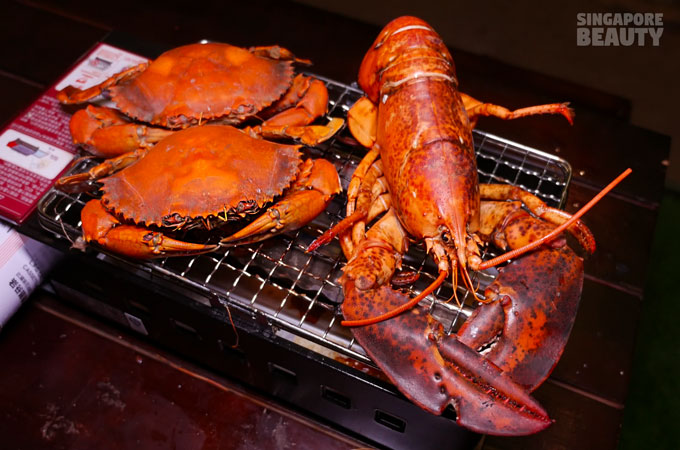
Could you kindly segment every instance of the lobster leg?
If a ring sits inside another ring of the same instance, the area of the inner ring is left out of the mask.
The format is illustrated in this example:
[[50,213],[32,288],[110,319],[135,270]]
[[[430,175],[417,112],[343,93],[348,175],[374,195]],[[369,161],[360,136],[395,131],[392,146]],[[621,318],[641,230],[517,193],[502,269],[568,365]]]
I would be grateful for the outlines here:
[[255,242],[266,239],[273,235],[297,229],[305,225],[321,213],[326,207],[334,195],[341,191],[339,178],[335,167],[329,162],[323,159],[306,160],[302,169],[301,174],[283,198],[273,205],[253,222],[236,233],[222,240],[222,245],[238,245]]
[[96,156],[108,158],[121,155],[143,147],[148,147],[173,133],[173,131],[132,123],[116,110],[111,108],[88,105],[88,107],[77,111],[72,117],[70,123],[70,129],[75,145],[81,145],[89,152]]
[[[359,221],[364,219],[369,211],[367,210],[361,210],[355,211],[356,201],[362,185],[365,184],[363,180],[376,161],[379,155],[379,148],[373,147],[363,158],[355,170],[350,181],[347,193],[348,200],[347,203],[346,217],[331,228],[326,231],[309,246],[307,250],[309,252],[329,242],[337,235],[341,235]],[[350,250],[354,245],[349,241],[348,236],[344,240],[343,244],[348,250],[349,254],[354,253]]]
[[550,114],[561,114],[573,125],[574,111],[568,107],[569,103],[560,103],[537,105],[523,108],[512,111],[504,107],[498,105],[482,102],[461,92],[460,95],[469,118],[473,129],[477,121],[480,116],[494,116],[506,120],[510,120],[533,115]]
[[[496,366],[452,336],[446,336],[441,325],[430,317],[425,311],[416,308],[387,321],[353,329],[353,334],[372,359],[407,397],[424,409],[438,415],[450,404],[455,405],[458,423],[480,433],[516,435],[534,433],[548,426],[551,422],[543,408]],[[399,264],[399,255],[406,249],[406,234],[391,209],[366,234],[366,240],[359,245],[345,268],[343,279],[344,301],[341,309],[346,319],[353,320],[377,316],[394,309],[409,300],[405,295],[389,287],[389,281]]]
[[[388,209],[389,205],[382,205],[375,201],[378,196],[386,192],[386,186],[377,180],[384,180],[381,161],[379,160],[371,165],[365,176],[361,178],[358,188],[354,191],[348,194],[347,209],[347,213],[351,216],[356,210],[357,214],[357,221],[353,224],[352,231],[352,241],[356,245],[365,238],[365,229],[366,223],[371,221],[378,214]],[[353,178],[352,182],[357,178]]]
[[362,97],[352,106],[347,115],[348,125],[352,134],[362,146],[369,148],[373,148],[376,140],[377,132],[378,110],[374,103],[366,97]]
[[82,103],[92,99],[103,93],[110,87],[119,83],[135,77],[142,72],[148,67],[149,63],[143,63],[116,74],[99,84],[83,90],[76,88],[72,86],[68,86],[57,93],[57,99],[64,104],[71,104]]
[[83,236],[77,240],[73,247],[83,249],[86,243],[95,242],[104,248],[119,254],[138,259],[149,259],[170,256],[189,255],[214,251],[219,246],[190,243],[170,238],[162,233],[139,226],[123,224],[103,207],[100,201],[95,199],[88,202],[81,212]]
[[[501,184],[480,184],[480,198],[487,200],[517,200],[522,202],[533,214],[542,219],[555,225],[559,225],[567,221],[572,216],[564,211],[549,207],[544,202],[534,195],[516,186]],[[579,220],[567,229],[578,241],[581,246],[591,254],[595,252],[595,240],[588,228]]]

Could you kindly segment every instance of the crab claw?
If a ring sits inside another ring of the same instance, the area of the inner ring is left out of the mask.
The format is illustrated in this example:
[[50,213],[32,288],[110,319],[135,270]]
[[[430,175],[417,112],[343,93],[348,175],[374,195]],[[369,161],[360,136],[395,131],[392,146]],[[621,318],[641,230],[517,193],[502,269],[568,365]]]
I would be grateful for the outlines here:
[[89,153],[100,157],[109,158],[133,151],[143,147],[148,147],[173,133],[173,131],[132,123],[116,110],[111,108],[88,105],[87,107],[76,112],[72,117],[70,123],[70,130],[75,144],[83,146]]
[[139,226],[123,224],[103,207],[99,200],[92,200],[85,205],[81,213],[83,236],[73,246],[82,250],[87,242],[95,242],[105,249],[136,259],[147,259],[183,255],[190,255],[209,252],[215,250],[219,246],[190,243],[170,238],[162,233]]
[[[450,403],[456,408],[457,423],[479,433],[501,435],[523,435],[538,432],[552,423],[545,410],[518,384],[514,382],[497,366],[459,341],[454,335],[446,336],[442,326],[422,310],[415,308],[387,321],[363,327],[353,328],[353,334],[371,358],[408,398],[422,408],[434,414],[441,414]],[[353,280],[346,280],[343,286],[345,298],[342,307],[343,314],[349,321],[384,313],[408,301],[405,295],[384,285],[374,289],[360,290]]]
[[341,129],[344,124],[344,120],[339,118],[332,118],[326,125],[309,125],[305,126],[277,125],[264,124],[247,128],[246,131],[253,137],[261,137],[273,139],[282,138],[292,139],[306,145],[314,146],[331,138]]
[[333,196],[342,190],[336,168],[328,161],[320,159],[318,160],[306,160],[297,181],[291,187],[289,191],[280,201],[273,205],[253,222],[233,235],[221,240],[222,245],[238,245],[260,241],[268,238],[273,235],[301,228],[323,212]]
[[321,116],[327,112],[328,102],[328,92],[326,86],[322,81],[303,76],[299,74],[294,80],[293,85],[288,91],[284,97],[267,110],[261,112],[264,117],[269,117],[264,123],[268,125],[306,125],[312,123],[316,118]]

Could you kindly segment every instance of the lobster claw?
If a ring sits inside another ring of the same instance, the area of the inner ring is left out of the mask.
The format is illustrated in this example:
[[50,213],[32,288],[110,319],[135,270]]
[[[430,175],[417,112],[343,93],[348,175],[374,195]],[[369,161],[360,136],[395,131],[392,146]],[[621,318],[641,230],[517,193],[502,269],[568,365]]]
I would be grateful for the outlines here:
[[532,391],[547,378],[559,360],[566,344],[576,317],[583,281],[583,261],[566,245],[560,248],[544,247],[515,261],[502,269],[500,275],[485,291],[485,296],[493,302],[478,307],[458,332],[459,340],[473,349],[490,347],[484,356],[496,365],[514,381]]
[[[390,320],[367,326],[353,329],[353,334],[368,354],[391,380],[410,400],[431,413],[441,414],[450,403],[455,407],[457,414],[457,423],[479,433],[502,435],[522,435],[538,432],[553,423],[544,409],[520,385],[516,383],[496,365],[458,340],[455,335],[447,336],[440,324],[424,311],[415,308]],[[381,314],[406,302],[409,298],[385,285],[371,289],[361,290],[355,284],[354,280],[346,279],[344,285],[343,315],[350,320]]]

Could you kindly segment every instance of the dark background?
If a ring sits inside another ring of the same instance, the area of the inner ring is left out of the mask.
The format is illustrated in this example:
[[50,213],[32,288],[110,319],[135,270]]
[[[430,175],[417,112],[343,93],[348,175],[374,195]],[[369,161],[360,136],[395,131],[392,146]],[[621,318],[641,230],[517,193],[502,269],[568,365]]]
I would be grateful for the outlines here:
[[[413,1],[409,0],[374,1],[350,0],[338,1],[322,0],[299,0],[300,2],[323,8],[381,26],[396,16],[407,14],[419,16],[429,22],[452,47],[493,58],[497,60],[617,95],[630,100],[632,106],[630,119],[633,124],[672,136],[673,140],[667,184],[671,189],[680,190],[680,130],[673,106],[680,102],[680,90],[674,88],[680,73],[680,3],[675,0],[610,0],[555,2],[542,2],[527,0],[511,1],[494,0],[475,2],[432,0]],[[664,27],[659,46],[653,47],[649,38],[645,46],[615,47],[576,46],[576,17],[578,13],[599,13],[651,12],[664,14]],[[465,90],[466,80],[461,77],[461,88]]]
[[[680,199],[674,190],[680,188],[680,156],[676,106],[680,40],[680,6],[674,1],[599,0],[594,3],[581,0],[551,8],[529,1],[509,2],[497,1],[473,2],[395,0],[387,2],[309,0],[303,3],[249,1],[247,8],[235,2],[218,1],[184,2],[121,0],[115,3],[78,0],[54,1],[20,1],[0,0],[4,29],[0,36],[21,36],[21,42],[2,39],[0,50],[0,89],[5,94],[0,121],[9,120],[49,86],[96,41],[113,29],[134,34],[143,40],[172,47],[206,38],[244,46],[274,44],[287,45],[288,35],[308,35],[305,45],[295,45],[295,53],[304,58],[306,54],[324,54],[315,60],[315,72],[348,83],[354,80],[362,55],[347,49],[368,48],[378,29],[392,18],[406,13],[420,16],[432,24],[450,45],[460,68],[461,88],[473,95],[488,81],[470,65],[470,55],[485,55],[495,73],[489,74],[495,81],[493,97],[483,99],[510,107],[527,106],[503,97],[505,83],[525,92],[528,105],[548,95],[544,101],[572,101],[578,114],[589,114],[584,108],[605,111],[618,119],[674,137],[670,160],[653,161],[668,166],[667,190],[658,205],[659,217],[647,273],[634,275],[647,278],[631,388],[620,448],[680,448],[675,430],[680,419],[674,400],[678,398],[678,365],[680,361],[677,339],[676,255],[680,249],[675,232],[680,214]],[[576,47],[576,14],[580,12],[664,12],[664,30],[660,47]],[[314,15],[315,23],[304,21],[310,4],[356,19],[330,29],[323,15]],[[544,93],[553,76],[566,81],[558,92]],[[529,79],[523,79],[515,68],[527,68],[539,74]],[[587,160],[573,164],[575,172],[584,172]],[[282,19],[284,11],[298,18],[292,23]],[[257,27],[258,43],[249,38]],[[614,101],[601,93],[613,93],[619,98]],[[639,149],[639,158],[647,157],[644,147]],[[604,140],[615,140],[617,136],[598,136]],[[531,91],[541,92],[534,99]],[[38,71],[34,61],[41,60]]]

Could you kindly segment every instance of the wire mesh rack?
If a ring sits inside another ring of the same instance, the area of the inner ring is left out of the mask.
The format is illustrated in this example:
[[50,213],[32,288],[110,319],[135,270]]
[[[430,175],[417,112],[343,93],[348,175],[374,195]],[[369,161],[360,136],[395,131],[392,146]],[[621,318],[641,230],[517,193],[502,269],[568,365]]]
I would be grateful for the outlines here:
[[[143,262],[126,262],[118,267],[132,267],[216,298],[223,307],[239,307],[264,320],[279,332],[289,333],[294,337],[301,337],[346,357],[372,364],[349,330],[340,325],[339,305],[342,301],[342,290],[339,281],[345,260],[337,240],[311,253],[305,252],[309,244],[324,231],[343,217],[346,197],[341,194],[334,199],[325,212],[301,230],[258,243],[191,257],[176,257]],[[572,170],[567,162],[552,155],[477,130],[473,133],[481,182],[506,183],[519,186],[536,195],[550,205],[558,207],[564,203]],[[92,198],[92,194],[69,194],[52,189],[39,203],[39,218],[42,226],[60,238],[71,239],[80,234],[80,212],[85,203]],[[315,147],[304,149],[308,156],[325,158],[333,162],[339,172],[343,188],[347,188],[351,176],[366,150],[353,140],[348,130],[344,129],[332,139]],[[453,294],[451,282],[446,282],[424,301],[432,313],[451,333],[476,306],[462,287],[458,287],[457,298],[462,301],[461,306],[449,301]],[[420,278],[409,288],[412,294],[419,292],[435,279],[438,270],[420,245],[412,245],[403,262],[403,270],[417,272]],[[347,111],[362,94],[358,88],[316,76],[327,84],[329,95],[329,117],[346,117]],[[497,274],[495,268],[473,274],[473,281],[480,286],[481,293]],[[91,160],[83,160],[70,169],[69,173],[82,172],[95,163]],[[98,257],[121,262],[118,256],[99,251]]]

